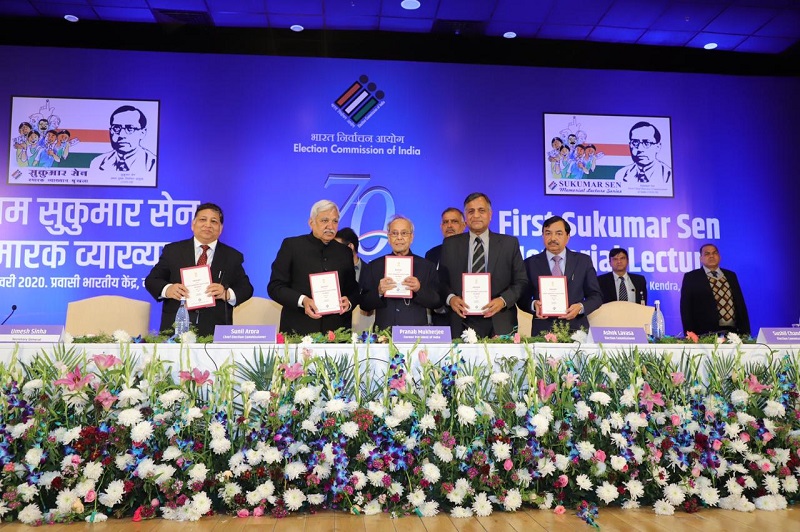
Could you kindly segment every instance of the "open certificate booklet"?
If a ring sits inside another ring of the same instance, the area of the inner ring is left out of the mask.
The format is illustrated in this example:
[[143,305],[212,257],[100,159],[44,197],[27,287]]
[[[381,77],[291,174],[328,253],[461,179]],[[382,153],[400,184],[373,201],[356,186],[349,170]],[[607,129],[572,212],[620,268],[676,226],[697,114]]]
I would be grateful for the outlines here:
[[464,314],[471,315],[482,315],[485,311],[482,309],[489,304],[491,300],[491,273],[462,273],[462,299],[468,307]]
[[309,279],[311,290],[311,296],[317,308],[317,313],[321,315],[340,313],[341,309],[340,298],[341,300],[338,271],[313,274],[309,274]]
[[186,308],[190,310],[215,306],[214,297],[206,293],[208,288],[212,282],[212,277],[209,265],[202,265],[200,266],[186,267],[180,269],[181,281],[188,289],[189,293],[186,299]]
[[410,298],[414,295],[411,290],[401,283],[407,278],[413,276],[413,257],[409,256],[395,256],[389,255],[385,257],[385,276],[393,279],[396,284],[395,288],[388,290],[384,293],[384,297],[391,298]]
[[541,307],[541,315],[544,317],[561,317],[566,315],[568,307],[567,284],[567,280],[565,276],[539,276],[539,299]]

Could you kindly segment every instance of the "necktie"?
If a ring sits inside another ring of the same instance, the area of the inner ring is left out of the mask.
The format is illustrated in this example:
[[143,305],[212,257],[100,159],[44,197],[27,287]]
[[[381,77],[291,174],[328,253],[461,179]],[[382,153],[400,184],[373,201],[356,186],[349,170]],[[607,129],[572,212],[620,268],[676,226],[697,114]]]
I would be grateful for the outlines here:
[[480,238],[476,238],[474,244],[472,266],[472,273],[483,273],[485,270],[485,256],[483,243]]
[[554,256],[552,260],[554,261],[554,266],[552,270],[552,275],[555,276],[563,276],[563,273],[560,267],[560,262],[563,258],[559,256]]
[[715,270],[711,272],[711,276],[710,280],[713,294],[716,301],[720,317],[724,321],[731,321],[734,317],[734,309],[732,299],[732,293],[727,279],[723,278],[719,278],[719,272]]
[[208,261],[208,256],[207,252],[210,247],[207,245],[201,245],[202,251],[201,255],[198,259],[197,264],[199,266],[206,265]]
[[129,168],[127,164],[124,160],[119,160],[114,163],[114,165],[116,170],[121,171],[129,171]]
[[621,301],[628,301],[628,291],[624,276],[618,276],[619,281],[618,300]]

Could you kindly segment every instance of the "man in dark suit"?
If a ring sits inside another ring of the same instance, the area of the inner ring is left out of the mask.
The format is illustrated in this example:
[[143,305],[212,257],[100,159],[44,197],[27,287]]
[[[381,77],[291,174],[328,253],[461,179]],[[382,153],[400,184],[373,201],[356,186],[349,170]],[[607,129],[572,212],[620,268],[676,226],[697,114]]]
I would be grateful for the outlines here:
[[615,301],[627,301],[645,305],[647,301],[647,288],[644,276],[628,272],[628,255],[626,250],[622,248],[615,248],[609,251],[609,261],[613,271],[597,277],[602,294],[603,304]]
[[205,292],[215,298],[216,306],[190,311],[190,320],[200,336],[213,334],[215,325],[232,324],[232,308],[251,298],[254,290],[243,268],[244,256],[237,250],[218,241],[223,227],[224,216],[220,207],[211,203],[198,205],[192,225],[194,238],[172,243],[165,246],[157,263],[145,279],[145,287],[154,298],[162,302],[161,330],[172,329],[181,298],[189,296],[189,290],[181,281],[181,268],[207,264],[211,270],[212,282]]
[[[571,229],[568,223],[560,216],[552,216],[543,223],[543,239],[546,250],[525,260],[525,267],[530,284],[529,290],[519,302],[520,309],[535,315],[532,326],[532,336],[551,330],[556,320],[566,320],[571,331],[589,327],[587,316],[602,305],[602,296],[599,286],[595,269],[589,256],[566,249]],[[566,276],[568,296],[567,315],[558,318],[542,316],[539,298],[539,276]]]
[[[463,233],[466,226],[463,215],[460,209],[453,207],[449,207],[441,214],[441,230],[443,239]],[[431,311],[431,324],[439,326],[449,326],[450,320],[445,305]],[[424,258],[435,264],[438,271],[442,247],[441,243],[427,251]]]
[[412,253],[410,247],[413,241],[414,233],[413,223],[407,218],[396,215],[387,226],[387,234],[392,250],[391,256],[404,256],[413,257],[412,275],[403,279],[402,285],[411,291],[411,296],[405,298],[387,297],[386,293],[397,286],[397,282],[392,278],[385,275],[386,256],[374,260],[367,265],[360,280],[361,294],[361,307],[365,310],[374,310],[376,314],[375,325],[382,330],[396,325],[421,326],[427,325],[427,312],[440,306],[438,275],[434,263]]
[[680,305],[681,318],[684,332],[690,331],[699,335],[721,331],[728,331],[746,335],[751,333],[748,313],[737,276],[733,271],[720,268],[720,257],[717,247],[713,244],[704,244],[700,249],[700,261],[703,267],[686,273],[682,281]]
[[[348,247],[334,240],[339,225],[339,210],[335,203],[327,200],[320,200],[312,206],[309,222],[312,233],[284,239],[273,263],[271,276],[268,286],[268,293],[271,298],[282,305],[280,328],[281,332],[293,332],[301,335],[352,327],[352,308],[359,303],[359,289],[356,281],[352,253]],[[340,294],[340,311],[336,314],[320,314],[312,296],[309,274],[338,271]]]
[[[517,325],[516,302],[527,286],[527,280],[517,238],[512,236],[499,234],[489,231],[489,224],[492,215],[491,202],[484,193],[471,193],[465,200],[464,210],[469,232],[447,238],[443,241],[439,270],[442,297],[449,309],[451,331],[454,338],[460,337],[465,328],[472,328],[480,338],[512,333]],[[481,309],[469,309],[462,298],[462,274],[467,273],[482,273],[490,273],[491,301]],[[468,315],[467,312],[481,312],[483,315]]]

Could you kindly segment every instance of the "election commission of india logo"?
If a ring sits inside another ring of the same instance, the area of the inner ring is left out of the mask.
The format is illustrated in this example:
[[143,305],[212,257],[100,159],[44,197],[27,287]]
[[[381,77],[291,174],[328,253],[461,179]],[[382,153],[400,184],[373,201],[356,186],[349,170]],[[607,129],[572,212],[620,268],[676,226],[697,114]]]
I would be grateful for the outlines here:
[[370,81],[368,76],[364,74],[351,84],[334,102],[332,106],[344,120],[354,127],[362,127],[385,103],[384,99],[385,95],[384,91],[379,89],[376,83]]

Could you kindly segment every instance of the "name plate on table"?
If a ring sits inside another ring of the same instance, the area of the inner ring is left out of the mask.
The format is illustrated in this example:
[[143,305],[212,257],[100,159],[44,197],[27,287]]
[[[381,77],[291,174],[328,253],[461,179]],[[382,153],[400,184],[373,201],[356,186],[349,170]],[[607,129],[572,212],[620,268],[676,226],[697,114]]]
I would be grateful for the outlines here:
[[7,343],[56,343],[61,341],[63,336],[64,326],[60,325],[2,325],[0,328],[0,342]]
[[275,325],[238,325],[216,325],[214,335],[214,342],[219,343],[276,343],[277,329]]
[[392,338],[394,343],[415,343],[418,341],[425,343],[440,343],[447,344],[451,343],[451,330],[449,326],[392,326]]
[[592,343],[621,343],[644,344],[648,344],[648,338],[643,328],[639,327],[590,327],[589,334],[589,341]]
[[768,344],[800,344],[800,328],[760,328],[756,342]]

